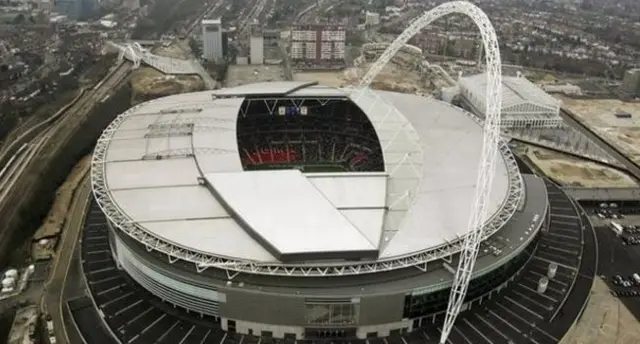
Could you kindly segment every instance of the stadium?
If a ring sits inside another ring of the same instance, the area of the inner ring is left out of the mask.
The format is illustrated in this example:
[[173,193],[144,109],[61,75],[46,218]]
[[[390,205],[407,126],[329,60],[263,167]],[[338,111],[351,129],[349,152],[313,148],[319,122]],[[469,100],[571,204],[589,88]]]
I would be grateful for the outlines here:
[[[175,95],[140,104],[119,116],[104,132],[96,147],[92,168],[92,182],[97,204],[107,220],[110,252],[119,269],[144,290],[167,303],[218,324],[226,332],[277,338],[374,338],[406,333],[437,321],[445,311],[471,208],[483,131],[476,116],[438,100],[391,92],[336,89],[311,83],[273,82],[212,91]],[[533,254],[549,205],[543,180],[528,174],[523,177],[507,145],[503,141],[490,200],[491,216],[483,228],[483,241],[464,307],[482,303],[514,280]]]
[[[312,344],[525,343],[559,343],[584,309],[597,264],[594,238],[584,214],[555,183],[539,177],[513,155],[506,141],[500,138],[500,109],[507,87],[502,86],[499,49],[494,31],[485,14],[472,4],[458,1],[440,5],[417,19],[386,50],[356,88],[337,89],[310,82],[270,82],[166,97],[137,105],[116,118],[98,139],[92,160],[91,179],[94,197],[89,207],[82,236],[81,261],[89,298],[67,302],[75,323],[86,343]],[[444,102],[415,95],[372,90],[368,86],[393,55],[418,31],[436,19],[451,13],[466,14],[478,24],[486,49],[486,89],[470,88],[472,99],[486,99],[485,112],[480,117]]]

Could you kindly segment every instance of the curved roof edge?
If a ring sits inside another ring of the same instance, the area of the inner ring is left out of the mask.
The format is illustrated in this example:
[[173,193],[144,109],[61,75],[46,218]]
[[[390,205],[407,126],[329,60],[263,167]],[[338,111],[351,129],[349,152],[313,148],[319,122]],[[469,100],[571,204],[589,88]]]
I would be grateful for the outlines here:
[[215,96],[232,96],[236,97],[257,96],[284,96],[302,89],[317,85],[318,81],[277,81],[275,82],[262,82],[242,85],[230,88],[225,88],[213,91],[211,92]]

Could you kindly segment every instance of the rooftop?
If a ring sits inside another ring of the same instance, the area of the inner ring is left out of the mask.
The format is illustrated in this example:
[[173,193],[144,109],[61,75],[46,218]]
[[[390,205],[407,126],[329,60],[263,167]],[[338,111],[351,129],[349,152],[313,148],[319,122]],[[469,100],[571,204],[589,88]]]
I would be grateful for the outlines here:
[[203,19],[202,21],[202,25],[221,25],[221,19],[219,18],[215,19]]
[[[169,96],[136,106],[117,118],[100,139],[94,155],[93,183],[103,210],[127,232],[138,240],[153,240],[158,248],[174,245],[179,250],[245,261],[275,263],[299,259],[312,259],[314,253],[348,253],[341,258],[357,257],[382,260],[419,254],[426,250],[452,248],[466,235],[474,193],[483,132],[479,124],[470,114],[445,103],[412,95],[374,91],[338,90],[312,84],[284,82],[248,86],[218,91],[213,99],[211,91]],[[385,173],[364,173],[303,174],[297,171],[244,172],[240,160],[236,138],[236,119],[246,96],[264,92],[275,94],[316,98],[339,96],[348,97],[364,110],[373,124],[383,149]],[[500,214],[505,222],[511,215],[503,208],[513,188],[510,180],[519,176],[502,158],[497,165],[489,207],[492,221]]]
[[[547,93],[539,87],[524,77],[502,76],[502,108],[504,109],[526,103],[532,103],[539,106],[546,107],[550,109],[557,109],[560,105],[560,101]],[[486,73],[483,73],[461,78],[459,84],[463,87],[468,89],[480,99],[486,99],[487,81]]]
[[[330,256],[336,259],[345,258],[376,258],[379,236],[374,233],[371,240],[352,223],[315,185],[298,170],[275,170],[273,171],[255,171],[240,173],[212,173],[205,176],[213,194],[237,220],[245,230],[279,260],[306,260],[321,259]],[[372,188],[378,199],[372,206],[384,210],[384,199],[385,175],[375,178]],[[335,186],[330,182],[326,188],[330,190]],[[356,193],[356,204],[360,203]]]

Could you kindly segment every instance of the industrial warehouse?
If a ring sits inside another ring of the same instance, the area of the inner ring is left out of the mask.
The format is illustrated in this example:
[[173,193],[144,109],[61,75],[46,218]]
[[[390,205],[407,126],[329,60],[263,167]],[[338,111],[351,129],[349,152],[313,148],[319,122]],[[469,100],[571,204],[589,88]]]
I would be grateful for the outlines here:
[[[166,97],[141,104],[120,115],[104,132],[97,144],[92,163],[92,181],[95,198],[87,220],[82,249],[83,267],[93,299],[112,334],[124,342],[154,342],[171,335],[170,342],[195,343],[322,342],[327,339],[348,343],[402,342],[422,343],[437,339],[445,311],[472,209],[483,131],[477,116],[441,101],[406,94],[358,89],[336,89],[312,83],[274,82]],[[571,218],[578,216],[569,199],[543,179],[521,171],[507,144],[502,141],[480,251],[463,308],[463,312],[450,337],[451,343],[464,343],[466,338],[500,336],[490,329],[499,328],[516,342],[556,343],[567,329],[546,329],[571,290],[563,286],[574,282],[582,253],[582,232],[578,224],[554,223],[554,211]],[[557,252],[543,234],[562,226],[566,242],[575,242],[577,250]],[[484,307],[491,307],[493,313],[478,314]],[[484,324],[484,333],[472,330]]]

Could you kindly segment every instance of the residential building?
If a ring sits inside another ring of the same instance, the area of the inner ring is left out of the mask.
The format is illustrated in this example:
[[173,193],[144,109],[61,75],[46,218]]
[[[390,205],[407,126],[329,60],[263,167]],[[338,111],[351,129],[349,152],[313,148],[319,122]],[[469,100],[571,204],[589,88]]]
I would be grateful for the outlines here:
[[636,97],[640,97],[640,68],[635,68],[627,71],[624,76],[622,84],[620,89],[626,96],[634,98]]

